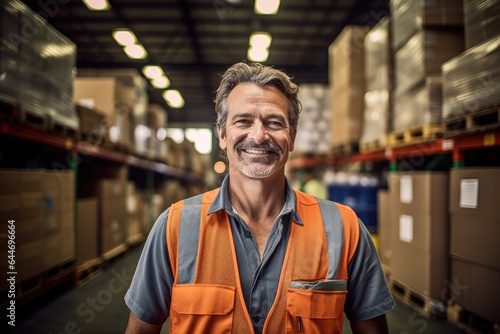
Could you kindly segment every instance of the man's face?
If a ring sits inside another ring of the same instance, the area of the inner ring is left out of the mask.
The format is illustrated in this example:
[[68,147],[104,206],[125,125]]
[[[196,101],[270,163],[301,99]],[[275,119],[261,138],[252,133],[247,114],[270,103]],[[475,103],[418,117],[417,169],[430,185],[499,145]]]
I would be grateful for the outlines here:
[[232,91],[227,98],[228,114],[225,136],[221,130],[218,131],[220,148],[227,151],[230,170],[242,173],[249,178],[265,178],[271,176],[277,171],[283,171],[289,152],[293,151],[294,140],[291,136],[288,118],[288,102],[286,98],[279,90],[272,86],[261,87],[250,83],[238,84]]

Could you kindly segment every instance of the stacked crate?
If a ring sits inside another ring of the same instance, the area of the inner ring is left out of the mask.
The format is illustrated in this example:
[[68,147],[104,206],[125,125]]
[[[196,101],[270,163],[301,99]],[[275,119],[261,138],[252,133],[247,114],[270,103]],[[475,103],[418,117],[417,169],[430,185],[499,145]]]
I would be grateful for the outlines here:
[[443,77],[443,116],[446,132],[450,135],[459,134],[465,131],[476,131],[488,126],[495,127],[500,123],[500,95],[498,91],[500,72],[500,10],[497,1],[464,0],[465,39],[467,50],[442,65]]
[[450,0],[392,0],[390,4],[393,15],[391,18],[392,28],[395,73],[394,78],[394,104],[392,130],[399,131],[431,124],[441,124],[441,65],[464,50],[463,24],[463,12],[462,1]]
[[139,124],[145,125],[147,121],[147,110],[148,102],[146,84],[139,74],[137,70],[97,70],[87,69],[78,71],[78,77],[74,78],[73,104],[80,105],[94,110],[105,118],[107,133],[104,139],[109,140],[104,146],[108,148],[118,148],[132,153],[134,149],[134,133],[135,127]]
[[[500,168],[466,168],[451,171],[450,178],[450,233],[451,283],[459,287],[451,290],[450,300],[452,309],[458,305],[460,310],[471,312],[477,316],[487,319],[492,323],[500,324],[500,302],[499,298],[500,294],[500,260],[498,256],[500,249],[498,238],[500,234],[500,208],[498,204],[498,190],[500,186]],[[462,320],[455,317],[449,317],[455,320]]]
[[[9,236],[8,227],[8,221],[15,220],[15,271],[18,273],[16,279],[20,288],[26,280],[39,277],[43,270],[43,252],[42,226],[44,214],[42,181],[44,175],[43,171],[5,170],[0,170],[0,201],[1,233],[5,236]],[[5,273],[13,270],[8,269],[8,247],[7,239],[0,244],[0,253],[3,259],[1,266],[1,270]],[[7,289],[7,281],[3,279],[0,283],[1,292]]]
[[[7,223],[10,219],[15,221],[15,270],[3,270],[17,272],[16,279],[22,292],[26,281],[36,282],[30,286],[40,288],[58,273],[71,267],[75,258],[74,214],[75,204],[74,197],[75,185],[74,174],[69,171],[49,171],[41,170],[0,170],[0,216],[2,217],[1,232],[8,236]],[[7,259],[7,242],[2,242],[1,254]],[[1,287],[5,288],[3,281]],[[7,266],[7,261],[2,264]]]
[[358,144],[360,140],[363,122],[365,85],[364,70],[364,40],[365,36],[368,31],[366,27],[352,26],[346,26],[329,48],[330,65],[329,74],[329,80],[331,88],[330,109],[331,109],[330,132],[330,147],[334,152],[346,146],[348,151],[351,144]]
[[389,221],[388,228],[384,232],[389,232],[391,284],[391,289],[399,294],[409,304],[416,307],[428,316],[434,316],[443,311],[446,300],[446,284],[448,277],[448,209],[448,174],[440,172],[398,172],[389,174],[388,182],[389,188],[388,201],[391,212],[388,216]]
[[49,270],[62,264],[71,261],[75,258],[74,211],[75,213],[75,182],[74,173],[70,172],[56,171],[45,171],[43,177],[42,184],[43,192],[44,220],[42,224],[42,235],[44,240],[42,249],[43,255],[43,265],[44,271]]
[[329,127],[331,115],[329,100],[330,99],[328,86],[320,84],[301,84],[299,88],[298,98],[302,106],[302,111],[300,115],[296,137],[294,151],[301,154],[325,154],[329,152],[330,134]]
[[365,78],[366,92],[364,98],[365,103],[364,108],[364,117],[362,133],[360,143],[360,149],[362,153],[384,148],[387,143],[387,136],[390,130],[392,85],[392,70],[393,72],[390,32],[390,23],[388,17],[384,17],[379,22],[366,36],[364,40],[365,58]]
[[20,107],[23,113],[22,120],[38,119],[48,129],[55,125],[67,129],[78,130],[78,121],[72,105],[73,81],[73,76],[76,60],[76,45],[66,38],[19,0],[8,0],[2,2],[0,14],[0,71],[4,77],[0,82],[0,99],[8,101]]

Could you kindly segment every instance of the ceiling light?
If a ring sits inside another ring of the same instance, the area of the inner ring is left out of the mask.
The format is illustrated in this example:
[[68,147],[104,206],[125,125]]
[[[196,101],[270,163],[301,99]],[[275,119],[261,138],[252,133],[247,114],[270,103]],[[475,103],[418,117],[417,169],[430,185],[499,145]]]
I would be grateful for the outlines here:
[[165,76],[160,76],[153,79],[152,79],[151,83],[154,88],[160,89],[164,89],[169,87],[170,85],[170,80]]
[[259,32],[257,33],[253,33],[251,34],[249,43],[251,47],[255,48],[259,48],[266,49],[270,46],[272,39],[271,35],[268,33]]
[[109,10],[111,6],[107,0],[83,0],[84,4],[88,7],[89,10],[96,11],[102,11]]
[[164,73],[160,66],[146,66],[144,67],[143,68],[143,74],[149,79],[154,79],[156,78],[164,75]]
[[127,46],[135,44],[137,41],[137,39],[133,32],[128,29],[115,29],[113,32],[113,37],[116,41],[119,44],[123,46]]
[[163,97],[171,108],[182,108],[185,104],[184,100],[182,96],[178,90],[167,90],[163,92]]
[[268,15],[273,15],[277,14],[280,4],[280,0],[255,0],[254,12],[257,14]]
[[248,50],[247,58],[251,61],[259,62],[263,62],[267,61],[269,55],[269,51],[267,49],[255,48],[250,47]]
[[125,53],[130,57],[128,58],[137,59],[143,59],[147,57],[147,53],[143,46],[141,45],[136,44],[134,45],[129,45],[124,48]]

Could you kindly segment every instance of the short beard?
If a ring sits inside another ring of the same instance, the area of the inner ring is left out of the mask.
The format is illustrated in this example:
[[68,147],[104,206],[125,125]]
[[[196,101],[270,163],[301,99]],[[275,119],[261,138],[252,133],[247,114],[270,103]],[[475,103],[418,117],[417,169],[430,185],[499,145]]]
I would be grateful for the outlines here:
[[[279,164],[282,152],[280,148],[272,143],[266,142],[260,144],[240,142],[235,146],[235,150],[237,154],[239,164],[240,164],[242,172],[247,176],[253,178],[264,178],[270,176],[276,169]],[[247,165],[246,161],[241,157],[241,152],[246,149],[265,149],[274,152],[276,156],[272,157],[253,158],[251,163],[257,163],[262,165],[260,166],[251,168]]]

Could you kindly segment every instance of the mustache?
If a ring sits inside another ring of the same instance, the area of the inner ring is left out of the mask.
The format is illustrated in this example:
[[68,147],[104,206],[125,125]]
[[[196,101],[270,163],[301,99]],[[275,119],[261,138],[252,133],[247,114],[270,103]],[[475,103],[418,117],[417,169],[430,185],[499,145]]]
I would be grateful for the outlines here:
[[260,144],[258,144],[252,141],[243,141],[234,146],[237,151],[252,149],[256,149],[267,150],[277,154],[281,154],[281,149],[276,145],[270,142],[264,142]]

